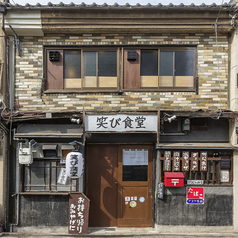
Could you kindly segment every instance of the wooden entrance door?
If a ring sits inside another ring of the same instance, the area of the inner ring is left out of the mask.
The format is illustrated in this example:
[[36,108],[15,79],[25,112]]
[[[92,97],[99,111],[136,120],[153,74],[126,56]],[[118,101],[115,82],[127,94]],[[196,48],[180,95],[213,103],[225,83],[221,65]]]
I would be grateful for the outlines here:
[[87,195],[90,200],[90,205],[89,226],[94,227],[108,227],[113,226],[126,227],[147,227],[152,226],[152,146],[130,145],[121,146],[117,145],[87,145]]
[[119,152],[118,163],[118,181],[120,181],[118,188],[118,226],[131,227],[148,227],[152,226],[152,169],[153,165],[152,160],[152,146],[130,145],[125,146],[120,146]]

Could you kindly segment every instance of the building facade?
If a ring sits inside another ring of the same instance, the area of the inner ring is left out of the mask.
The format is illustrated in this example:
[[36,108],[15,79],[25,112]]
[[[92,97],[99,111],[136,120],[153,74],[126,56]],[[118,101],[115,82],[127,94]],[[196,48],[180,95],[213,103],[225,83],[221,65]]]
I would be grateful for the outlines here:
[[[235,4],[190,6],[178,5],[119,6],[74,4],[12,6],[6,3],[5,24],[10,43],[9,50],[9,65],[13,66],[8,76],[10,97],[15,106],[3,115],[12,131],[10,153],[9,159],[8,216],[6,228],[12,231],[24,231],[42,226],[54,229],[58,226],[58,231],[80,231],[80,227],[69,208],[69,199],[72,194],[83,193],[90,199],[89,227],[153,227],[160,230],[167,226],[198,226],[237,230],[236,178],[235,169],[237,165],[236,108],[237,99],[236,95],[237,81],[235,69],[236,61],[236,35]],[[65,177],[66,157],[74,149],[83,155],[83,173],[78,176],[73,172]]]

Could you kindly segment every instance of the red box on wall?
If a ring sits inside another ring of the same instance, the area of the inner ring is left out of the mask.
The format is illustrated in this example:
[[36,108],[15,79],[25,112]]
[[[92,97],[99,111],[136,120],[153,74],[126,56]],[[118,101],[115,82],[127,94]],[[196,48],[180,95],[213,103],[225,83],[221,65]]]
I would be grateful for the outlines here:
[[185,178],[183,173],[181,172],[164,172],[164,183],[165,187],[183,187],[184,185],[184,178]]

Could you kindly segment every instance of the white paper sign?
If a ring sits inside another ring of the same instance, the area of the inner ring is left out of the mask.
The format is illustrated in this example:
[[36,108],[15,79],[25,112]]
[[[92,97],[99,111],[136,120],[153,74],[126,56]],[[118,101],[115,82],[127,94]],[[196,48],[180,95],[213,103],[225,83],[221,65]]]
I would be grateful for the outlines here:
[[123,165],[148,165],[148,149],[123,149]]
[[140,114],[136,115],[126,114],[114,114],[116,115],[110,114],[104,114],[102,115],[86,115],[85,122],[85,130],[88,131],[94,131],[105,132],[112,131],[119,132],[124,131],[122,132],[129,131],[137,132],[135,131],[141,132],[139,131],[150,132],[157,132],[157,129],[158,119],[157,115],[152,115]]
[[221,170],[220,173],[220,178],[221,182],[229,182],[229,170]]
[[65,185],[67,180],[66,168],[61,168],[57,183],[58,184],[60,184]]
[[81,153],[77,152],[71,152],[67,154],[66,159],[66,173],[68,177],[80,177],[82,175],[83,171],[83,167],[84,163],[83,158]]

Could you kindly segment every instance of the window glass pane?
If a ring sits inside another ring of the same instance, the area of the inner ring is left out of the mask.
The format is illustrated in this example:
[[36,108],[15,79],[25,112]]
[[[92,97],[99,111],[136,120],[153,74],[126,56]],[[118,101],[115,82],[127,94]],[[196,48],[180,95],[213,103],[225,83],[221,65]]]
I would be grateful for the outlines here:
[[158,51],[156,50],[141,50],[141,64],[140,75],[143,76],[157,76],[158,74]]
[[56,168],[54,167],[55,168],[51,168],[51,185],[56,185]]
[[81,78],[81,51],[64,51],[64,78]]
[[87,76],[96,76],[96,52],[90,51],[85,51],[83,52],[84,60],[84,75]]
[[161,51],[160,54],[160,75],[163,76],[173,76],[173,52],[169,51]]
[[44,190],[44,186],[40,186],[42,185],[45,185],[44,180],[44,168],[38,168],[32,167],[31,170],[31,189],[34,190]]
[[147,181],[148,161],[148,150],[146,149],[123,149],[123,181]]
[[193,76],[194,74],[194,51],[176,51],[175,54],[175,76]]
[[117,75],[117,52],[115,51],[99,51],[98,54],[98,75],[101,76],[107,76],[116,77]]

